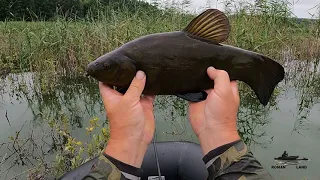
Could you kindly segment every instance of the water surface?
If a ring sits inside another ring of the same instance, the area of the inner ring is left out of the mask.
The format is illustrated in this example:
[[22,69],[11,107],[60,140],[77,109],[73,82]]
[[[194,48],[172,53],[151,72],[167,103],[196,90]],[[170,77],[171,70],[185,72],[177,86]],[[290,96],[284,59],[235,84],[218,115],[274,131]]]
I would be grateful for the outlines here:
[[[255,156],[270,173],[277,179],[320,179],[320,161],[317,156],[320,149],[320,83],[319,60],[299,61],[287,60],[284,64],[286,68],[286,79],[279,84],[269,104],[265,107],[260,104],[251,89],[241,83],[241,106],[238,117],[239,132]],[[54,159],[55,155],[63,141],[55,139],[48,124],[48,120],[58,121],[68,119],[69,124],[72,128],[71,135],[80,140],[87,140],[89,136],[85,135],[85,127],[88,127],[88,120],[98,116],[102,121],[106,119],[96,81],[90,81],[84,77],[74,78],[60,77],[50,89],[43,89],[35,79],[35,74],[31,73],[22,74],[11,74],[1,80],[0,119],[0,150],[1,170],[0,179],[9,179],[15,176],[19,179],[26,179],[27,170],[36,164],[36,160],[45,162]],[[157,96],[155,104],[155,112],[157,132],[157,141],[170,141],[174,140],[198,142],[192,130],[188,121],[186,101],[173,96]],[[308,158],[310,161],[303,161],[296,165],[289,165],[284,169],[274,169],[278,162],[273,159],[279,156],[286,150],[291,155],[297,155]],[[17,140],[15,145],[10,144],[9,136],[16,137],[16,131],[21,141]],[[296,169],[302,165],[305,169]]]

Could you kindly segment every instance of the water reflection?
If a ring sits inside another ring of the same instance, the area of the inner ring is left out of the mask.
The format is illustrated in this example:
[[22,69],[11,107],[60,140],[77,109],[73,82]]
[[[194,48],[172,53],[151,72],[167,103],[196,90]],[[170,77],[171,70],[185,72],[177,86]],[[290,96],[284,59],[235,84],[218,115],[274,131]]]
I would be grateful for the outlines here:
[[295,92],[295,98],[297,101],[297,111],[295,117],[295,123],[293,131],[300,134],[302,130],[309,130],[310,122],[308,118],[310,115],[310,113],[315,105],[320,103],[320,72],[320,59],[314,59],[316,60],[296,61],[286,61],[285,65],[287,73],[286,82],[287,87],[292,88]]
[[[42,77],[36,77],[35,74],[29,73],[16,75],[16,74],[10,75],[7,79],[6,89],[9,90],[9,96],[20,102],[27,102],[30,109],[34,117],[34,123],[43,123],[42,121],[46,119],[58,117],[60,113],[66,114],[70,120],[71,127],[83,128],[83,119],[86,115],[93,116],[103,109],[96,108],[101,106],[101,101],[100,96],[96,87],[97,83],[86,78],[80,77],[73,78],[67,77],[59,77],[58,81],[54,84],[53,88],[41,87],[46,86],[38,82]],[[49,79],[49,83],[51,83]]]
[[[82,139],[85,136],[80,134],[86,131],[83,129],[91,118],[97,116],[104,120],[106,120],[98,88],[97,82],[91,79],[84,77],[78,77],[74,78],[66,77],[56,77],[51,81],[46,81],[39,75],[31,73],[26,73],[22,74],[10,74],[1,80],[0,87],[1,102],[0,107],[1,113],[5,114],[9,107],[18,109],[17,105],[26,103],[27,109],[31,121],[22,127],[33,138],[23,137],[25,139],[19,145],[7,143],[6,138],[2,138],[2,146],[0,147],[1,157],[5,159],[7,163],[25,165],[32,167],[39,161],[38,156],[45,164],[48,155],[52,157],[57,152],[63,152],[62,148],[66,141],[66,137],[55,134],[49,124],[50,121],[64,121],[66,118],[74,131],[70,132],[72,136]],[[238,116],[238,120],[239,132],[245,142],[251,146],[260,146],[264,148],[273,141],[275,134],[268,134],[265,129],[273,120],[270,114],[279,111],[281,103],[289,98],[294,98],[297,102],[297,112],[293,112],[296,122],[292,131],[300,133],[301,130],[307,130],[311,121],[308,121],[312,108],[319,103],[320,91],[319,60],[308,61],[286,61],[284,64],[286,68],[286,78],[276,89],[267,107],[262,106],[257,99],[253,91],[244,83],[239,83],[241,99],[241,105]],[[175,96],[157,96],[155,103],[155,114],[157,122],[158,141],[175,140],[191,141],[198,142],[188,122],[188,109],[187,102]],[[8,129],[10,121],[13,125],[12,131],[6,130],[7,134],[3,134],[4,137],[13,136],[13,138],[21,137],[14,133],[16,131],[22,133],[22,129],[19,131],[24,122],[12,122],[10,118],[13,114],[8,114],[9,123],[3,128]],[[18,156],[10,156],[10,152],[14,152],[13,148],[18,148]],[[20,152],[30,149],[37,149],[28,152],[22,157]],[[7,165],[8,169],[12,165]],[[107,121],[104,121],[106,126]],[[30,140],[37,139],[36,141]]]
[[[0,178],[7,178],[7,174],[15,175],[16,171],[22,171],[20,167],[26,171],[40,163],[45,167],[51,164],[47,164],[48,158],[53,159],[56,153],[64,153],[64,146],[67,141],[67,136],[59,134],[50,126],[50,122],[55,121],[56,124],[62,124],[67,121],[73,129],[77,129],[82,128],[85,120],[89,120],[95,114],[100,114],[101,106],[100,97],[94,85],[96,83],[83,78],[75,78],[59,77],[58,83],[54,84],[53,88],[47,88],[40,83],[41,77],[31,73],[26,73],[22,74],[9,74],[6,78],[1,80],[3,88],[1,88],[2,105],[0,111],[1,114],[5,112],[10,127],[12,122],[13,126],[8,131],[7,124],[1,123],[1,138],[0,154],[4,168],[0,169]],[[19,117],[14,115],[19,114]]]
[[[257,99],[255,95],[248,86],[243,84],[240,86],[241,92],[240,90],[241,98],[241,103],[238,115],[238,121],[239,133],[242,138],[248,146],[256,144],[265,147],[265,143],[270,143],[272,140],[272,136],[266,134],[264,127],[269,124],[271,120],[269,114],[274,110],[278,109],[277,102],[277,96],[279,96],[279,89],[276,89],[274,94],[271,98],[269,104],[265,107],[260,104]],[[260,137],[266,137],[263,139],[270,139],[266,142],[261,141]],[[277,87],[280,88],[282,87]]]

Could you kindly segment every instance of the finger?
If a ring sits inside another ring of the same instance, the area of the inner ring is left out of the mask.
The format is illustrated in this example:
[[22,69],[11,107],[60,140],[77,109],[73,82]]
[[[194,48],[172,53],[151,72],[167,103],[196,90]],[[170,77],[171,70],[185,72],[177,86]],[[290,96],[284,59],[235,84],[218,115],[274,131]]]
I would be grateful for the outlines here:
[[136,102],[140,100],[141,95],[144,89],[146,80],[146,76],[144,72],[142,71],[138,71],[132,81],[127,91],[124,96],[124,97],[130,101]]
[[140,101],[145,111],[147,109],[152,112],[153,112],[153,104],[155,97],[156,96],[146,96],[144,97],[140,100]]
[[[189,102],[189,117],[191,116],[198,116],[199,113],[197,112],[202,112],[205,106],[206,101],[205,103],[205,101],[200,101],[202,102]],[[191,119],[193,117],[189,118]]]
[[237,81],[231,81],[230,83],[233,95],[237,102],[241,101],[240,100],[239,92],[238,88],[238,84]]
[[208,94],[210,94],[210,92],[214,89],[208,89],[204,91]]
[[155,95],[149,96],[148,95],[144,97],[146,99],[152,102],[153,103],[155,99]]
[[143,96],[145,97],[141,98],[140,102],[147,105],[153,105],[155,97],[156,96]]
[[200,104],[204,104],[206,101],[195,102],[189,101],[188,100],[189,107],[192,106],[196,106]]
[[227,72],[223,70],[218,70],[212,67],[209,67],[207,70],[208,75],[214,82],[214,89],[218,89],[223,91],[228,89],[230,86],[230,80],[229,76]]
[[105,106],[111,102],[114,102],[114,100],[119,99],[122,95],[118,92],[115,90],[110,86],[101,82],[99,82],[99,88],[101,96]]
[[102,97],[102,98],[107,99],[112,96],[121,96],[121,93],[120,93],[112,88],[112,87],[108,85],[101,82],[99,82],[99,87],[100,93]]

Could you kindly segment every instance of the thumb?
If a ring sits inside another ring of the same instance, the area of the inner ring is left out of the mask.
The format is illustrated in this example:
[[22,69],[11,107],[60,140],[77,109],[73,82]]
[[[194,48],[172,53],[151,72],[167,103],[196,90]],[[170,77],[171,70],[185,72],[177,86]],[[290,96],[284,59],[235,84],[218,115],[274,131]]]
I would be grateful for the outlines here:
[[140,99],[140,97],[144,89],[146,80],[146,76],[144,72],[142,71],[138,71],[132,81],[125,95],[123,96],[125,97],[131,101],[139,101]]
[[208,75],[214,82],[214,90],[218,90],[223,93],[229,91],[230,85],[230,81],[229,76],[227,72],[223,70],[218,70],[213,67],[209,67],[207,70]]
[[120,100],[120,98],[122,95],[118,92],[108,85],[101,82],[99,82],[99,88],[100,92],[103,102],[104,105],[106,109],[110,108],[108,107]]

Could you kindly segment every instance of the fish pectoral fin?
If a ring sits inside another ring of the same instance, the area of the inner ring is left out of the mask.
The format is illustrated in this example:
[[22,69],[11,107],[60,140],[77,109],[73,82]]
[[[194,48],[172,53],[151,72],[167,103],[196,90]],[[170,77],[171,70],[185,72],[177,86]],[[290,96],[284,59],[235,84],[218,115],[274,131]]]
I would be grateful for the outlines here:
[[216,9],[208,9],[192,20],[189,24],[183,31],[194,36],[202,38],[207,40],[217,42],[215,43],[220,43],[226,41],[229,35],[230,31],[230,26],[229,21],[226,15],[222,12]]
[[185,100],[193,102],[200,102],[206,100],[207,96],[207,93],[204,91],[200,91],[202,92],[194,93],[178,94],[176,94],[176,96]]
[[125,94],[128,89],[129,88],[116,88],[117,91],[122,94]]

